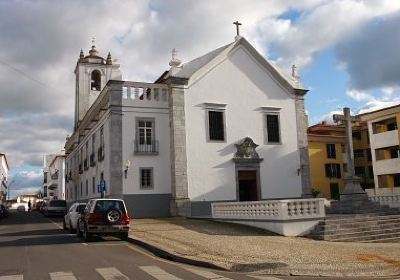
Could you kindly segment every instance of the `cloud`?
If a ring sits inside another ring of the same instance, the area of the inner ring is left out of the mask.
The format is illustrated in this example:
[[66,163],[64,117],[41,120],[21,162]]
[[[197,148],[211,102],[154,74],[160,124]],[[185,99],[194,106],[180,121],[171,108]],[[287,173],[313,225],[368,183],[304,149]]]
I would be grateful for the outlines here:
[[371,101],[376,99],[371,95],[365,92],[360,91],[356,90],[349,90],[346,92],[346,96],[347,95],[353,99],[359,102],[366,101]]
[[336,48],[339,60],[344,61],[351,80],[351,88],[359,90],[365,90],[384,87],[387,88],[400,87],[400,81],[398,71],[400,68],[400,38],[398,35],[398,26],[400,26],[400,12],[391,15],[378,20],[372,21],[365,25],[350,37],[340,43]]
[[9,177],[9,184],[10,198],[14,197],[21,194],[30,194],[35,193],[42,188],[43,179],[41,171],[21,171]]

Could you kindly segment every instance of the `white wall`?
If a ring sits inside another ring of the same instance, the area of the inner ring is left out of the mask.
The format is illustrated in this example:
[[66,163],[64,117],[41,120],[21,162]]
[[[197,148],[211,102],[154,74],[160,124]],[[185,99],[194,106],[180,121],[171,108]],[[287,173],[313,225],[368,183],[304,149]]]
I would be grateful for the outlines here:
[[[297,142],[295,107],[294,101],[284,89],[277,84],[269,73],[251,57],[243,47],[239,46],[237,50],[223,62],[194,83],[189,80],[189,87],[185,92],[185,106],[187,137],[188,176],[189,196],[193,201],[212,200],[236,200],[236,192],[235,165],[232,159],[236,150],[234,145],[246,137],[251,137],[256,144],[260,145],[256,150],[264,160],[260,164],[262,198],[266,199],[301,196],[301,178],[296,174],[300,164]],[[227,104],[225,113],[226,123],[226,143],[207,142],[206,121],[206,111],[203,103],[212,103]],[[265,116],[259,107],[280,107],[281,145],[263,145],[266,141],[264,133],[265,125],[264,120]]]
[[[125,98],[123,100],[123,113],[122,124],[123,146],[123,162],[129,160],[131,165],[127,173],[127,178],[123,177],[123,190],[124,194],[164,194],[171,193],[170,146],[169,115],[168,102],[160,97],[159,101],[151,100],[144,100]],[[155,127],[155,138],[159,143],[159,153],[156,155],[137,155],[134,151],[134,141],[136,138],[136,118],[150,118],[154,119]],[[154,188],[151,190],[146,190],[140,189],[140,178],[139,167],[153,167]]]

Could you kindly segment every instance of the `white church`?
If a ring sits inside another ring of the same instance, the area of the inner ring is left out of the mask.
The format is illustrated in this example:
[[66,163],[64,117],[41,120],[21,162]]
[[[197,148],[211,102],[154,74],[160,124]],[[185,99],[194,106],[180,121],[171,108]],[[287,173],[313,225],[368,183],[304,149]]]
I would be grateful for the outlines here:
[[81,53],[76,65],[75,124],[73,134],[67,138],[65,147],[66,159],[65,167],[66,195],[67,202],[80,201],[102,196],[125,199],[131,217],[202,216],[210,216],[212,202],[249,201],[308,197],[310,193],[309,172],[306,132],[307,123],[304,106],[304,97],[307,91],[301,87],[296,75],[287,77],[271,64],[243,37],[236,36],[235,41],[212,51],[189,62],[182,64],[174,51],[168,69],[154,83],[123,81],[119,66],[112,62],[110,53],[104,60],[93,45],[87,56]]

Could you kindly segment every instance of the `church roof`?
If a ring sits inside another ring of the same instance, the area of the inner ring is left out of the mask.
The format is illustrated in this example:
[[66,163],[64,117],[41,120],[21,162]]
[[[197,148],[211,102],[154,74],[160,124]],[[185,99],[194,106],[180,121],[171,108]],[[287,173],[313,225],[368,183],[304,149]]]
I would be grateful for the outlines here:
[[235,43],[231,43],[216,49],[208,53],[182,65],[180,70],[174,75],[175,77],[188,78],[189,78],[196,72],[211,61],[227,48],[233,44]]
[[188,79],[192,77],[196,72],[209,64],[213,61],[220,57],[223,59],[227,57],[234,48],[240,45],[244,46],[253,56],[256,60],[268,70],[276,80],[291,91],[294,89],[300,90],[301,94],[303,94],[308,91],[300,84],[300,81],[296,78],[288,77],[278,66],[271,63],[266,60],[244,37],[239,37],[236,41],[216,49],[208,53],[182,65],[178,69],[173,75],[175,77]]

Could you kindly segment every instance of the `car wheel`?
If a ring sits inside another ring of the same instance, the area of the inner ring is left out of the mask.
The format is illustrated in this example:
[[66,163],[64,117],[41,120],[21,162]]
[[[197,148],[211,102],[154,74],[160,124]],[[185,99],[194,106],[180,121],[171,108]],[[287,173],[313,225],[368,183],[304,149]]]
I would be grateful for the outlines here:
[[65,223],[65,218],[63,218],[63,229],[66,230],[67,230],[66,221]]
[[69,222],[69,229],[70,233],[74,233],[75,231],[72,226],[72,224],[70,220]]
[[122,216],[121,211],[117,210],[119,209],[111,208],[106,213],[106,217],[108,222],[112,223],[116,223],[116,222],[120,221],[120,220]]
[[127,232],[122,232],[124,233],[120,233],[120,239],[125,241],[128,240],[129,233]]
[[82,233],[80,229],[79,222],[77,224],[76,235],[79,237],[83,236],[82,235]]
[[83,230],[83,238],[85,242],[89,242],[91,238],[91,234],[88,232],[86,227],[84,227]]

